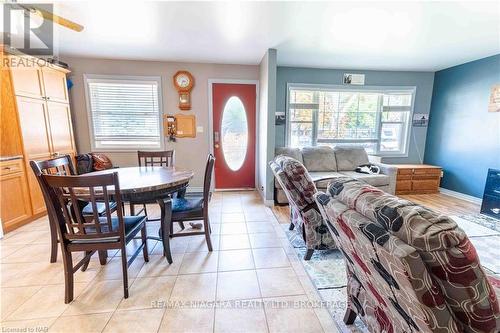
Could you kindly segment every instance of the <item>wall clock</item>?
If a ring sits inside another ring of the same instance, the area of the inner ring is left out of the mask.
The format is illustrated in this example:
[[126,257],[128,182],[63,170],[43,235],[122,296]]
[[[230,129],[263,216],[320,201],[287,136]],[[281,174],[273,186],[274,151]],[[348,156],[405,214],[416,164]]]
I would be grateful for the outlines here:
[[192,89],[194,85],[194,77],[187,71],[178,71],[173,78],[174,85],[177,90],[179,94],[179,109],[184,110],[191,110],[191,103],[190,94]]

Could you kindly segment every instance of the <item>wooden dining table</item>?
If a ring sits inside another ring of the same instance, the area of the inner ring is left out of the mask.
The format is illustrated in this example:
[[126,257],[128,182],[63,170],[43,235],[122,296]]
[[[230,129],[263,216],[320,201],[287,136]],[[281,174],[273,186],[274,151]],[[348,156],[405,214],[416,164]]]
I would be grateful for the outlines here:
[[[146,166],[140,167],[127,167],[110,169],[89,173],[86,175],[99,175],[113,173],[118,173],[121,197],[122,202],[129,202],[134,204],[153,203],[159,200],[164,200],[169,199],[175,192],[183,196],[186,189],[194,175],[193,171],[181,169],[174,167]],[[164,253],[169,253],[166,247],[169,246],[169,232],[166,228],[170,221],[164,221],[171,218],[171,202],[166,205],[161,205],[169,211],[162,211],[162,219],[160,222],[160,231],[158,237],[148,235],[148,239],[153,239],[163,242]],[[133,208],[131,204],[131,215],[135,215]],[[109,188],[109,192],[112,194],[113,190]]]

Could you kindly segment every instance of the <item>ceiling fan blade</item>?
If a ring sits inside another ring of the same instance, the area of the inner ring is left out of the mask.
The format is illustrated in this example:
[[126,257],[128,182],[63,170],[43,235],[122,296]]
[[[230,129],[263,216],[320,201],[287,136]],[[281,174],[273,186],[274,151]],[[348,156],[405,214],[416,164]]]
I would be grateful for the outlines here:
[[30,6],[22,5],[20,6],[27,9],[31,12],[36,14],[46,19],[53,21],[53,22],[72,30],[79,32],[81,32],[84,28],[83,26],[74,22],[69,20],[50,12],[39,8],[35,6]]

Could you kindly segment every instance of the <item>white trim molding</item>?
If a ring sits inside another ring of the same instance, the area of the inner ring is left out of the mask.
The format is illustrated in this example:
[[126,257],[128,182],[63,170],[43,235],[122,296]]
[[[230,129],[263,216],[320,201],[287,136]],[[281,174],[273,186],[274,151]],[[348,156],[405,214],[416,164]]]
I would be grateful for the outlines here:
[[472,196],[458,192],[447,189],[440,187],[439,189],[440,193],[454,197],[460,199],[470,202],[480,205],[482,204],[482,200],[483,199]]

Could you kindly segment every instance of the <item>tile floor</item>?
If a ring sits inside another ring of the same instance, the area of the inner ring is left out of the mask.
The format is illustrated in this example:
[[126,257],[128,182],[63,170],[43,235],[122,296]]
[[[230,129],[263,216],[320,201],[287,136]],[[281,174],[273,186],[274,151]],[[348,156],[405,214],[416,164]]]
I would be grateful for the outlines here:
[[[85,272],[77,272],[75,278],[75,300],[70,304],[63,304],[64,284],[61,258],[57,263],[49,264],[49,236],[46,218],[42,218],[7,235],[0,241],[1,305],[2,329],[53,332],[290,332],[337,332],[336,326],[326,309],[319,305],[320,298],[280,226],[270,210],[264,206],[256,192],[216,192],[210,206],[214,251],[208,252],[203,236],[176,238],[172,240],[173,264],[169,265],[162,255],[162,246],[155,241],[149,242],[150,261],[146,264],[140,255],[129,269],[130,298],[124,300],[119,253],[111,252],[107,265],[101,266],[95,257]],[[157,234],[158,224],[150,223],[148,229],[149,234]],[[147,209],[153,215],[159,212],[153,205]]]

